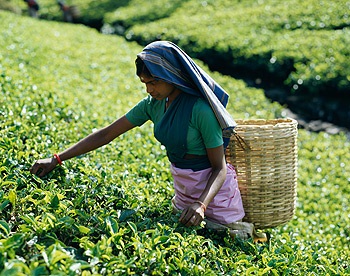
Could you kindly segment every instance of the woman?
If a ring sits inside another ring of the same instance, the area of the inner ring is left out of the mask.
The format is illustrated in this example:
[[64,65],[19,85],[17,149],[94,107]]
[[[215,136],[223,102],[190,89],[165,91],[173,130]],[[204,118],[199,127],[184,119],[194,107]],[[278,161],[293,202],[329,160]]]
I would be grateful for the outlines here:
[[35,0],[25,0],[23,1],[27,3],[29,15],[34,18],[38,18],[38,12],[40,8],[38,2]]
[[[225,109],[228,99],[227,93],[201,69],[177,46],[171,42],[159,41],[147,45],[136,59],[136,72],[141,82],[145,84],[148,96],[142,100],[126,114],[110,125],[91,134],[63,152],[55,154],[53,158],[38,160],[31,169],[31,173],[36,174],[42,177],[63,161],[88,152],[104,145],[136,126],[140,126],[150,119],[154,124],[154,136],[165,146],[171,165],[171,172],[174,179],[174,185],[175,195],[172,201],[174,210],[181,211],[180,222],[187,226],[197,226],[206,218],[207,226],[219,229],[230,228],[232,233],[245,237],[253,234],[253,228],[251,224],[238,222],[244,217],[244,213],[241,197],[237,183],[235,170],[230,164],[226,164],[224,152],[224,142],[229,138],[235,123]],[[228,137],[223,138],[223,132]]]

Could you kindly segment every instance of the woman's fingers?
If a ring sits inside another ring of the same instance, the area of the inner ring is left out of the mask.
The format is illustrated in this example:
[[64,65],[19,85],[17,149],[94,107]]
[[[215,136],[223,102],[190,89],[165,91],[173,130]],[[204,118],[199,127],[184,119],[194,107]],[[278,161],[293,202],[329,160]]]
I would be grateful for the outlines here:
[[179,219],[180,222],[186,226],[195,226],[199,225],[202,220],[203,220],[202,216],[190,208],[186,208],[182,213]]
[[179,221],[187,226],[188,226],[188,224],[192,216],[192,213],[189,208],[188,208],[184,210],[181,215],[179,219]]
[[35,163],[37,164],[34,164],[30,170],[30,173],[34,174],[40,177],[42,177],[46,174],[46,170],[44,169],[42,165]]
[[34,174],[40,177],[42,177],[46,175],[48,173],[54,168],[56,164],[54,162],[55,159],[51,158],[49,158],[45,159],[37,160],[34,165],[30,168],[30,173]]
[[179,220],[182,224],[184,220],[187,213],[188,209],[184,209],[186,210],[183,210],[180,216]]
[[30,173],[34,174],[38,174],[37,173],[40,167],[38,163],[35,163],[30,169]]
[[186,225],[187,226],[196,226],[200,224],[203,219],[198,215],[193,215],[188,221]]
[[37,172],[37,174],[39,177],[43,177],[50,171],[45,170],[44,168],[40,168]]

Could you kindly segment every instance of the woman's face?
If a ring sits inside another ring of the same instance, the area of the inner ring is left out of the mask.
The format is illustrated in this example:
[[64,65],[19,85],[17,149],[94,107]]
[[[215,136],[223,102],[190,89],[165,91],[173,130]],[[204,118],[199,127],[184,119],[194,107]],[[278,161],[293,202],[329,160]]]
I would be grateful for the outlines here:
[[172,100],[181,92],[175,86],[166,82],[149,76],[141,75],[140,78],[141,82],[145,84],[146,86],[146,90],[151,96],[152,97],[157,100],[162,100],[166,98],[170,99],[168,100]]

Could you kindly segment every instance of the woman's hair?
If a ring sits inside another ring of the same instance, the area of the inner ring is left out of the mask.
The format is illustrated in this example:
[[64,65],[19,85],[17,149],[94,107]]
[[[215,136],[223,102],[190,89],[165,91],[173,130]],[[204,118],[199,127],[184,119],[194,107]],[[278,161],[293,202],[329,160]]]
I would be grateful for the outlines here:
[[135,61],[136,67],[136,72],[137,76],[139,76],[144,75],[148,77],[152,77],[152,75],[141,58],[139,57],[137,57]]

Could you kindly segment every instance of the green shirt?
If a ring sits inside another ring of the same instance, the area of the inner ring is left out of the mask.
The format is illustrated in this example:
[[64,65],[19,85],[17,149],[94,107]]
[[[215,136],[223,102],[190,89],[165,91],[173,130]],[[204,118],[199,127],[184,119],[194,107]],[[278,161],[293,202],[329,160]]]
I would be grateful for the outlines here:
[[[222,131],[213,111],[207,102],[199,97],[193,107],[192,114],[187,135],[187,154],[206,155],[206,148],[214,148],[223,145]],[[150,96],[148,96],[142,100],[126,114],[126,117],[133,125],[140,126],[150,119],[155,125],[161,120],[165,113],[165,108],[166,100],[159,101],[154,99]]]

